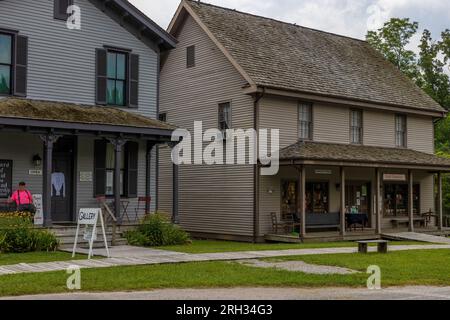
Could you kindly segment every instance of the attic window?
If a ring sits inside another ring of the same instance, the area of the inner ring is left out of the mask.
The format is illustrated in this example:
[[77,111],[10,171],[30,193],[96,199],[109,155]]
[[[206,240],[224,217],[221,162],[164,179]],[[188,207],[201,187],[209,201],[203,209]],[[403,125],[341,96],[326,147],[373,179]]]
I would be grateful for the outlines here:
[[194,45],[192,46],[187,47],[186,53],[187,61],[187,68],[190,68],[195,67],[195,47]]
[[68,7],[74,4],[74,0],[54,0],[54,18],[58,20],[62,20],[66,21],[68,19],[69,15],[67,12]]

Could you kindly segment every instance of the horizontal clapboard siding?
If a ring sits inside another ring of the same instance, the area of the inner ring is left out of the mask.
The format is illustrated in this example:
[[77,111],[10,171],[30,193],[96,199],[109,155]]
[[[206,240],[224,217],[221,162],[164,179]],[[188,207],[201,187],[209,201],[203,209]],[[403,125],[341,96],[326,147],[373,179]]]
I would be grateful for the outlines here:
[[[167,121],[192,131],[195,121],[203,121],[203,130],[218,128],[218,103],[230,101],[232,105],[232,123],[234,128],[246,129],[253,128],[253,99],[249,96],[242,94],[242,87],[247,83],[215,45],[201,29],[190,16],[186,21],[178,37],[179,42],[177,48],[170,53],[161,72],[161,112],[167,112]],[[179,214],[181,227],[191,232],[212,233],[219,235],[229,235],[248,236],[253,234],[253,167],[248,165],[236,166],[217,165],[217,166],[198,165],[194,166],[181,166],[179,172]],[[170,156],[168,151],[161,152],[159,168],[159,209],[172,212],[171,177]],[[195,67],[186,68],[186,48],[195,44],[196,58]]]
[[156,118],[158,54],[98,9],[87,0],[76,0],[73,2],[81,8],[81,30],[70,30],[66,28],[65,22],[53,19],[53,1],[47,0],[38,1],[34,0],[5,0],[0,2],[0,28],[19,30],[21,34],[29,37],[28,98],[35,99],[60,101],[90,105],[95,104],[95,48],[101,48],[105,45],[129,49],[140,56],[139,109],[134,111]]

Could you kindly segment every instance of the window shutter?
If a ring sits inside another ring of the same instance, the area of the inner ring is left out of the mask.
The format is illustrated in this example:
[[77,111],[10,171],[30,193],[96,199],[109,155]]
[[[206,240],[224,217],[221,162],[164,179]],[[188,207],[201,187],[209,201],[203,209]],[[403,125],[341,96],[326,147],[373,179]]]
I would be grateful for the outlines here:
[[26,97],[27,93],[27,74],[28,52],[28,37],[17,35],[15,41],[15,55],[14,78],[14,95],[17,96]]
[[106,154],[107,142],[104,140],[95,140],[94,145],[94,196],[105,195],[106,191]]
[[60,20],[67,20],[69,16],[67,13],[67,10],[69,6],[73,5],[73,0],[54,0],[54,18]]
[[195,57],[195,47],[194,45],[192,46],[187,47],[186,52],[186,62],[187,68],[190,68],[195,67],[196,60]]
[[107,105],[107,51],[104,49],[96,49],[96,105]]
[[136,142],[128,142],[126,145],[126,167],[127,171],[126,182],[126,193],[127,197],[132,198],[136,198],[138,191],[138,166],[139,144]]
[[139,55],[134,54],[130,54],[129,59],[129,69],[128,92],[128,107],[133,108],[138,108],[139,99]]

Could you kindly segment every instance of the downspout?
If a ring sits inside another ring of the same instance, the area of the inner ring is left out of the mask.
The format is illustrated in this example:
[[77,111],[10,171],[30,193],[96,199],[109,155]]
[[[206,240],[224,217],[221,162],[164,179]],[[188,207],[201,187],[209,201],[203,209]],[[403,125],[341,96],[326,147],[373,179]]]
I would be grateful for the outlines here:
[[[257,137],[256,154],[256,164],[254,164],[254,197],[253,209],[254,213],[253,220],[253,241],[255,244],[258,240],[259,234],[259,185],[260,181],[259,152],[259,140]],[[254,97],[254,129],[258,136],[259,124],[259,104],[260,100],[264,97],[265,93],[265,87],[262,88],[262,93],[256,93]]]

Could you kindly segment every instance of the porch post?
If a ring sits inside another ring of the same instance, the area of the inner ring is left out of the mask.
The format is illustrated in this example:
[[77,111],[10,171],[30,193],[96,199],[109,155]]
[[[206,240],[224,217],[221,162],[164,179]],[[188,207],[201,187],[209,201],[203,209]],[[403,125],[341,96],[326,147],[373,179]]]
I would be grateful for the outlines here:
[[438,227],[439,231],[442,231],[443,229],[443,208],[442,201],[443,203],[442,188],[442,174],[440,171],[438,174],[438,196],[437,203],[438,223]]
[[381,194],[380,196],[381,188],[381,176],[380,169],[376,167],[375,171],[376,179],[376,184],[375,197],[376,201],[375,205],[376,215],[376,234],[380,235],[382,233],[381,226],[381,213],[382,209],[381,204]]
[[301,166],[299,169],[299,181],[298,186],[299,188],[298,193],[300,220],[300,230],[299,234],[300,238],[304,238],[306,234],[306,215],[305,200],[306,178],[306,173],[305,166]]
[[[148,143],[147,141],[146,160],[146,193],[145,193],[147,200],[150,199],[151,195],[151,154],[153,149],[155,145],[155,143],[149,141]],[[146,200],[145,206],[145,210],[146,214],[150,212],[150,202]]]
[[59,136],[52,134],[48,134],[40,136],[40,137],[44,144],[44,152],[43,175],[43,187],[42,191],[43,195],[43,204],[44,226],[48,227],[52,226],[51,198],[52,188],[52,183],[51,179],[52,171],[53,147],[55,142],[59,139]]
[[409,225],[409,232],[414,232],[414,218],[413,199],[413,175],[412,170],[408,170],[408,205]]
[[[114,203],[115,217],[119,220],[120,216],[120,208],[121,206],[120,199],[121,201],[120,182],[121,168],[122,150],[127,141],[121,138],[113,139],[109,140],[113,144],[115,152],[114,165],[114,174],[113,178],[114,194]],[[118,221],[121,223],[122,221]]]
[[340,230],[340,234],[344,237],[346,233],[346,229],[345,204],[345,192],[346,186],[345,169],[344,167],[340,167],[340,182],[341,186],[340,199],[340,223],[341,225]]
[[[173,159],[172,168],[172,222],[175,223],[179,223],[179,166],[175,163],[179,159]],[[168,143],[168,146],[173,150],[174,147],[180,142],[173,141]],[[176,157],[178,157],[177,154]]]

